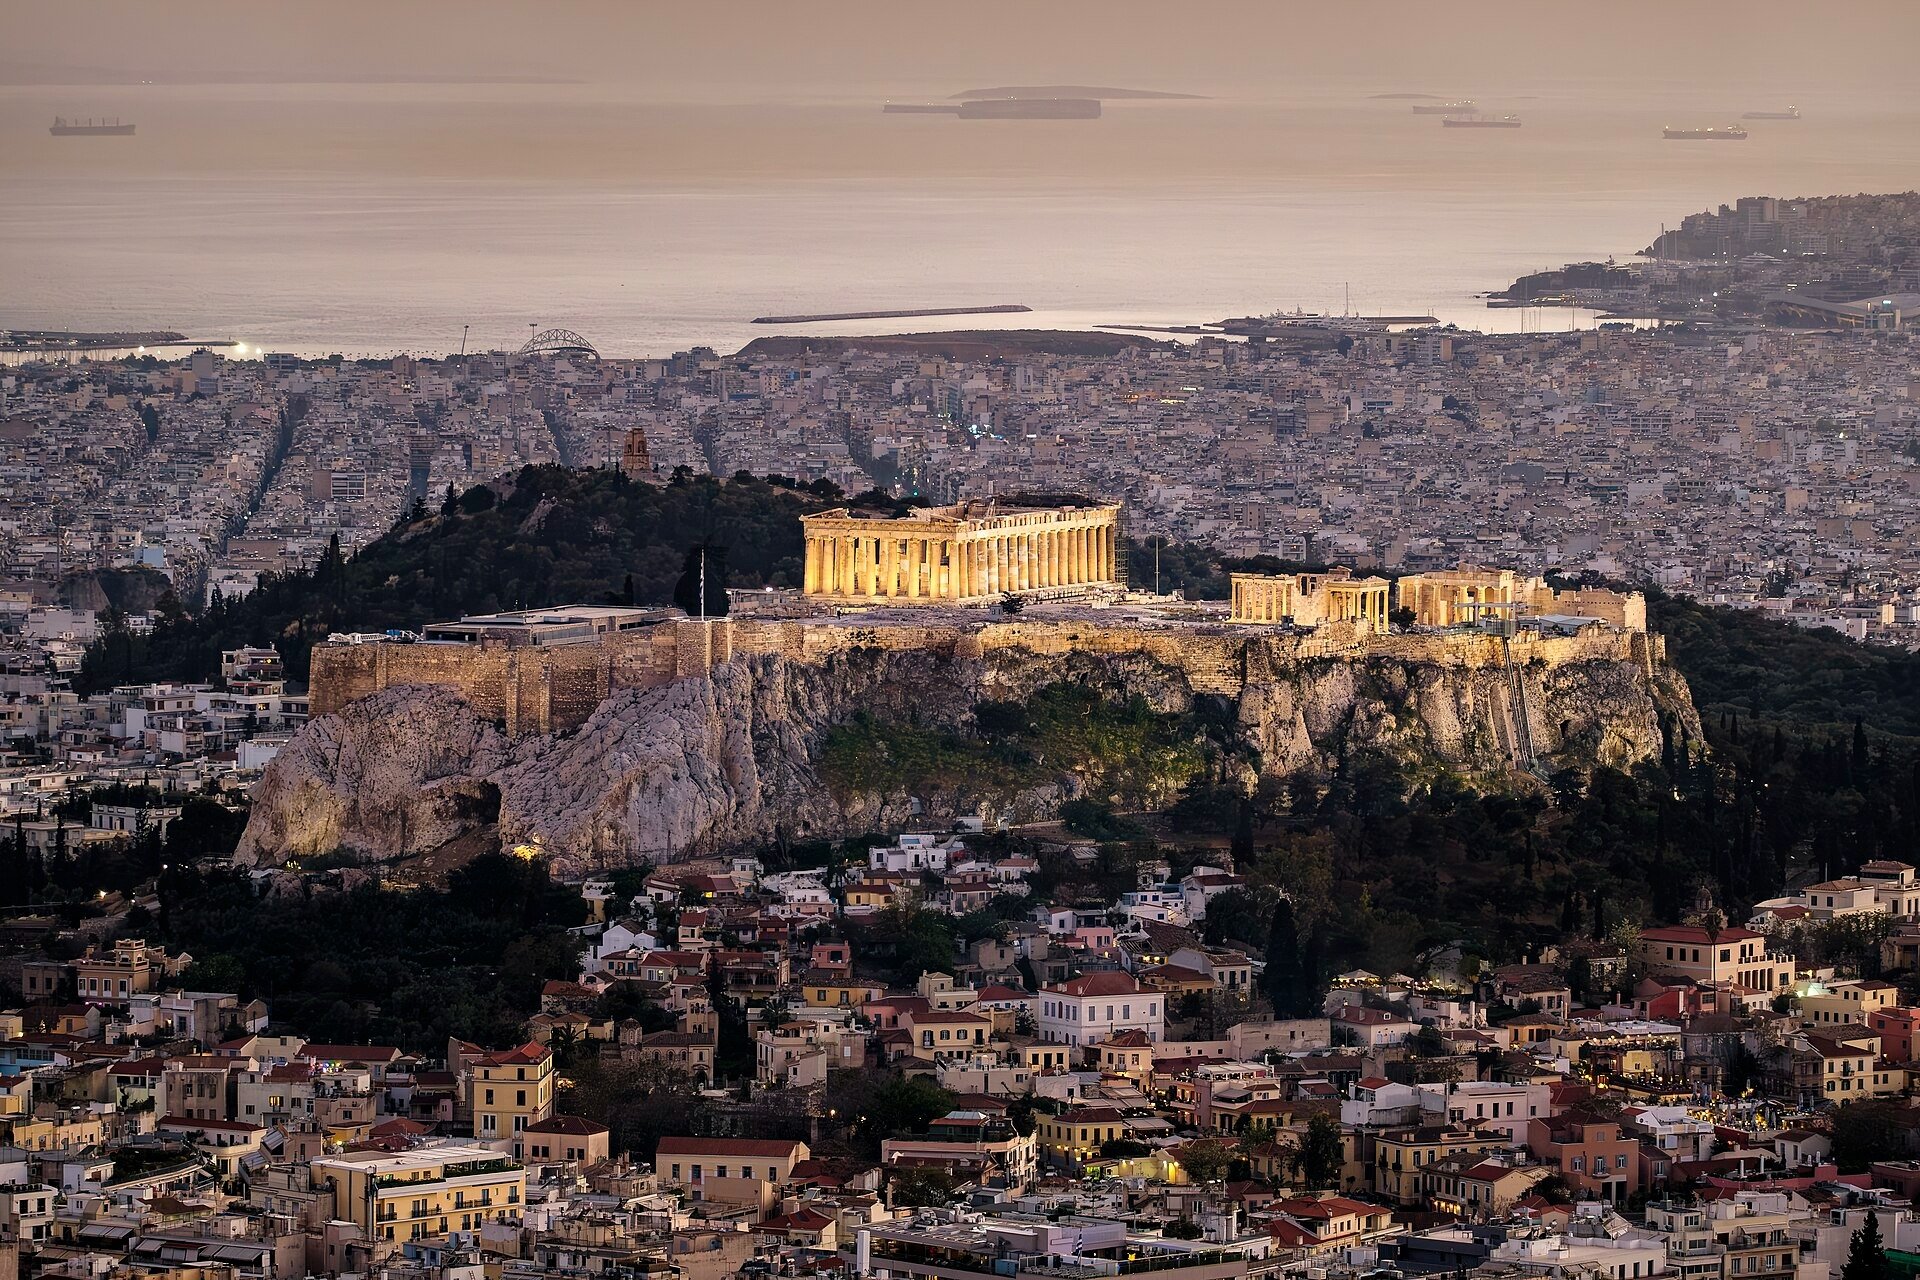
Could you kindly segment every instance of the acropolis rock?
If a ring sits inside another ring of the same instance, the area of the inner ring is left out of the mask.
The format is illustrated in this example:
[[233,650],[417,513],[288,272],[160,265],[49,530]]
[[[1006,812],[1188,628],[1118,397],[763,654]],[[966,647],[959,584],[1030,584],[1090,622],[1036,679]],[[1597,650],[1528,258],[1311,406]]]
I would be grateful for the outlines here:
[[[827,785],[818,768],[825,735],[857,713],[967,733],[977,702],[1021,698],[1054,681],[1083,682],[1117,699],[1139,694],[1159,711],[1185,711],[1199,695],[1224,698],[1262,774],[1327,766],[1341,751],[1370,746],[1402,760],[1434,762],[1497,782],[1564,768],[1630,765],[1659,755],[1663,713],[1698,738],[1698,724],[1684,680],[1666,662],[1661,637],[1594,626],[1569,635],[1523,634],[1506,644],[1487,634],[1380,635],[1328,627],[1309,635],[1231,626],[1153,626],[1077,618],[1033,620],[975,613],[961,619],[678,622],[643,638],[556,649],[586,705],[564,724],[529,690],[556,687],[540,658],[523,652],[510,664],[474,649],[475,673],[456,670],[454,645],[434,654],[316,655],[316,716],[269,767],[238,857],[266,866],[340,847],[380,858],[421,851],[496,819],[502,845],[542,847],[562,874],[752,846],[778,838],[832,837],[903,825],[917,802],[931,819],[983,811],[1017,820],[1041,818],[1088,783],[1069,768],[1017,794],[911,794]],[[645,647],[648,662],[624,667],[619,645]],[[604,648],[597,677],[584,651]],[[322,680],[356,681],[324,691]]]

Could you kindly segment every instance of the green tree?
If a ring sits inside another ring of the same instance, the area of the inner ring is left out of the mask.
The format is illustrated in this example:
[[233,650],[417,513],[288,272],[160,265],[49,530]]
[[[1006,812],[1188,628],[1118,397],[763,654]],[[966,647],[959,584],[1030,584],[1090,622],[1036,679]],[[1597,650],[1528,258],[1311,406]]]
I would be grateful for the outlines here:
[[1296,1165],[1303,1180],[1311,1190],[1336,1187],[1345,1160],[1341,1130],[1338,1122],[1321,1112],[1310,1117],[1296,1157]]
[[1891,1271],[1884,1247],[1876,1208],[1868,1206],[1861,1227],[1851,1234],[1848,1256],[1841,1270],[1841,1280],[1889,1280]]
[[1836,1109],[1831,1116],[1834,1160],[1841,1174],[1865,1173],[1872,1163],[1901,1158],[1905,1155],[1900,1136],[1904,1131],[1891,1123],[1898,1104],[1885,1100],[1874,1099],[1848,1103]]
[[889,1077],[862,1071],[835,1071],[828,1082],[827,1097],[839,1120],[848,1124],[866,1154],[877,1155],[880,1142],[887,1137],[924,1132],[930,1123],[953,1109],[955,1097],[926,1077]]
[[936,1169],[922,1169],[897,1172],[891,1175],[888,1186],[889,1198],[893,1207],[898,1208],[945,1206],[953,1202],[956,1188],[953,1180],[946,1172]]
[[1176,1151],[1177,1161],[1195,1184],[1204,1185],[1216,1181],[1224,1174],[1234,1157],[1232,1144],[1212,1139],[1199,1139],[1185,1144]]
[[1270,1000],[1278,1017],[1287,1018],[1301,1016],[1300,1009],[1303,998],[1303,981],[1300,939],[1293,906],[1289,899],[1282,897],[1276,903],[1268,926],[1265,968],[1261,976],[1262,991]]

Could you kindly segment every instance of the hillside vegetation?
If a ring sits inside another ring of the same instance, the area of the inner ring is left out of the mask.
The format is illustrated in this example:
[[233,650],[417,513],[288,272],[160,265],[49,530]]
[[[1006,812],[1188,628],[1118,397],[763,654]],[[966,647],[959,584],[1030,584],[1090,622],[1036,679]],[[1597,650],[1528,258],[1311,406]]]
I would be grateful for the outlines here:
[[305,681],[311,648],[333,631],[416,630],[427,623],[473,613],[574,603],[669,604],[689,547],[704,543],[723,549],[730,587],[797,586],[805,565],[800,516],[843,500],[827,483],[808,488],[741,475],[724,482],[682,473],[662,485],[633,482],[617,471],[573,471],[557,467],[528,467],[501,489],[480,485],[433,508],[420,506],[386,535],[349,558],[331,554],[312,570],[265,576],[256,592],[191,614],[172,595],[162,600],[151,637],[113,630],[87,652],[80,683],[84,691],[148,680],[208,680],[218,674],[220,650],[248,645],[276,645],[293,680]]

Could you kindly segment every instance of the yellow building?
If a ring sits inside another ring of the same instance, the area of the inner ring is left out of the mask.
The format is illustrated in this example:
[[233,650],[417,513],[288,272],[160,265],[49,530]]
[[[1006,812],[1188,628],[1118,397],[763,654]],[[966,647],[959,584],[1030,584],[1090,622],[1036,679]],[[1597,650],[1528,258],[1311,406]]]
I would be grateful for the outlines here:
[[1803,1105],[1821,1101],[1838,1104],[1866,1098],[1889,1096],[1903,1091],[1907,1082],[1905,1069],[1882,1060],[1879,1035],[1844,1029],[1832,1035],[1804,1032],[1789,1041],[1795,1088]]
[[1421,1204],[1427,1192],[1425,1176],[1429,1167],[1444,1158],[1464,1153],[1485,1153],[1511,1144],[1511,1139],[1501,1130],[1480,1131],[1450,1126],[1424,1125],[1383,1130],[1375,1136],[1372,1165],[1375,1193],[1403,1205]]
[[1119,584],[1118,505],[1015,507],[974,499],[951,507],[914,509],[901,514],[843,508],[803,517],[806,551],[804,589],[808,596],[850,601],[930,604],[987,602],[1011,593],[1065,596]]
[[1824,984],[1810,983],[1798,999],[1799,1012],[1804,1026],[1813,1030],[1831,1028],[1845,1024],[1869,1024],[1871,1014],[1899,1005],[1899,990],[1895,985],[1881,981],[1858,979],[1843,979]]
[[1034,1073],[1043,1073],[1067,1070],[1070,1066],[1072,1055],[1067,1044],[1035,1040],[1018,1046],[1016,1050],[1019,1065]]
[[856,1008],[885,994],[884,984],[832,974],[814,972],[801,975],[800,981],[804,1005],[817,1008]]
[[507,1051],[485,1055],[471,1063],[466,1089],[474,1137],[483,1140],[510,1137],[532,1124],[548,1119],[554,1111],[553,1054],[547,1047],[532,1042]]
[[1080,1173],[1087,1163],[1099,1159],[1102,1146],[1105,1142],[1132,1138],[1123,1113],[1115,1107],[1079,1106],[1058,1115],[1041,1113],[1035,1115],[1036,1135],[1041,1153],[1051,1166],[1075,1174]]
[[130,996],[154,990],[156,974],[165,974],[167,957],[157,948],[152,948],[140,939],[122,939],[115,942],[111,950],[103,953],[94,946],[73,962],[76,994],[82,1000],[92,1002],[127,1002]]
[[440,1238],[453,1231],[474,1230],[484,1222],[519,1216],[524,1196],[526,1177],[524,1167],[485,1145],[441,1141],[399,1153],[357,1152],[312,1160],[310,1167],[314,1189],[332,1191],[333,1217],[352,1222],[381,1244]]
[[1388,626],[1390,583],[1378,577],[1355,578],[1343,570],[1323,574],[1309,573],[1282,575],[1239,573],[1231,574],[1230,621],[1272,624],[1286,621],[1306,628],[1333,622],[1353,622],[1367,630],[1383,632]]

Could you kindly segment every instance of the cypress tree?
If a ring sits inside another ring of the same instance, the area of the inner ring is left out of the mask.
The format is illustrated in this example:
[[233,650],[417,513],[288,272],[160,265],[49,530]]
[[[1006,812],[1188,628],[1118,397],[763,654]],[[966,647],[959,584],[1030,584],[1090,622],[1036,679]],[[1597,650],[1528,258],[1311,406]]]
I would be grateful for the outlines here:
[[1860,1229],[1852,1233],[1848,1256],[1841,1270],[1840,1280],[1889,1280],[1890,1268],[1884,1249],[1876,1211],[1869,1207]]
[[1283,897],[1276,906],[1270,923],[1265,968],[1261,979],[1263,992],[1272,1003],[1277,1017],[1298,1017],[1302,988],[1300,941],[1292,903]]

